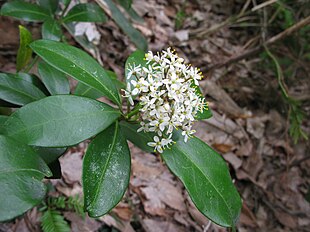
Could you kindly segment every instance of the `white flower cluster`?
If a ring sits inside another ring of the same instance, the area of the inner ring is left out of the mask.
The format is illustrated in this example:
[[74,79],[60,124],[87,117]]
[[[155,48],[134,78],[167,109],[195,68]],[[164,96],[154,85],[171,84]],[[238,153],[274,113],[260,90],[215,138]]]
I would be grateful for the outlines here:
[[191,135],[195,133],[192,127],[196,114],[206,108],[207,104],[202,96],[195,90],[199,84],[197,80],[201,80],[202,76],[198,69],[184,63],[184,60],[176,55],[170,48],[160,54],[154,55],[150,50],[145,56],[147,63],[145,67],[133,65],[130,69],[126,79],[132,80],[127,85],[124,97],[128,98],[129,102],[133,105],[133,98],[138,97],[141,106],[140,111],[141,122],[138,131],[151,132],[157,133],[153,142],[149,142],[148,145],[154,147],[154,151],[163,152],[163,150],[173,143],[172,136],[173,129],[181,129],[185,143]]

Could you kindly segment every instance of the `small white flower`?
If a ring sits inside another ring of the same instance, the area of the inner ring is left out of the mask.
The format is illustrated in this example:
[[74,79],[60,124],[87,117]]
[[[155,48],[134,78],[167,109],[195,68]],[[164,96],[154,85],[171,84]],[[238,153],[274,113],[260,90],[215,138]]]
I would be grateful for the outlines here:
[[123,90],[125,94],[122,96],[128,98],[128,102],[129,101],[131,105],[134,105],[133,99],[132,97],[133,95],[131,91],[131,86],[129,82],[127,85],[127,86],[126,90]]
[[199,86],[199,82],[202,78],[201,72],[198,69],[185,64],[183,58],[178,57],[176,53],[170,48],[160,54],[153,54],[150,50],[145,56],[147,64],[144,68],[139,65],[131,67],[127,77],[136,76],[127,86],[124,97],[127,97],[129,102],[133,104],[133,97],[137,96],[140,101],[141,106],[140,111],[141,126],[137,132],[154,132],[158,135],[153,137],[154,141],[147,144],[155,148],[154,150],[161,153],[164,149],[168,147],[173,143],[172,136],[174,129],[181,129],[185,142],[196,132],[192,129],[192,125],[198,112],[202,110],[208,106],[203,97],[198,94],[193,84]]
[[153,147],[154,147],[154,152],[157,151],[160,153],[164,152],[163,151],[162,146],[163,146],[161,141],[160,140],[158,136],[154,136],[154,142],[148,142],[147,145]]
[[141,66],[140,64],[137,66],[136,67],[134,63],[132,66],[130,64],[128,70],[129,71],[127,75],[127,79],[131,78],[132,75],[135,75],[135,77],[138,72],[139,74],[141,70]]

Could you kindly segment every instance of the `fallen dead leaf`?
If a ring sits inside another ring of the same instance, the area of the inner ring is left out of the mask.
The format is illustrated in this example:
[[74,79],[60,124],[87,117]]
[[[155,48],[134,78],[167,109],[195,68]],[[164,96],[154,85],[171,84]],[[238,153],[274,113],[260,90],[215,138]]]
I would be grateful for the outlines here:
[[70,220],[71,227],[71,231],[74,232],[82,232],[80,231],[87,232],[91,232],[96,231],[101,227],[101,223],[97,221],[94,219],[89,218],[88,216],[85,216],[85,219],[82,218],[74,212],[64,212],[64,216],[69,222]]
[[186,230],[172,222],[155,220],[151,219],[145,219],[142,221],[142,225],[146,232],[168,232],[166,231],[173,232],[185,232]]
[[82,156],[81,152],[76,152],[72,153],[70,152],[66,154],[59,159],[61,166],[62,174],[65,181],[66,182],[70,184],[77,182],[81,184],[82,170]]
[[295,219],[290,215],[286,213],[279,211],[275,210],[274,213],[276,217],[279,221],[279,222],[285,226],[286,226],[293,229],[294,228],[296,228],[297,223],[296,219]]
[[241,166],[242,164],[242,160],[237,157],[234,153],[230,152],[225,154],[224,153],[223,158],[233,166],[234,170],[238,170]]

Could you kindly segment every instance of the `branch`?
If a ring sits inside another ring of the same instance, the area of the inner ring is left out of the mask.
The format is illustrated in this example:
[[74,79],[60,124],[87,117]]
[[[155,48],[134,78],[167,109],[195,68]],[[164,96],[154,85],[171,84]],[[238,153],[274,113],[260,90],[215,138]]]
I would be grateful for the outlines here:
[[231,64],[247,58],[253,56],[253,55],[258,53],[263,50],[265,46],[268,46],[281,40],[295,32],[299,30],[310,23],[310,16],[308,16],[308,17],[300,21],[287,29],[276,35],[267,40],[266,42],[252,49],[250,49],[246,51],[240,55],[237,55],[230,58],[223,62],[217,63],[207,68],[206,72],[211,72],[216,69],[218,69]]

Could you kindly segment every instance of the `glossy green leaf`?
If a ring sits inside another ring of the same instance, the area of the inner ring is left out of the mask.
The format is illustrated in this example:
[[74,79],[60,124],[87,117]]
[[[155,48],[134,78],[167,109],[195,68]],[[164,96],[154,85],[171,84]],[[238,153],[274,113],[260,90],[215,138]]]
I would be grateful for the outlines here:
[[[208,119],[212,117],[213,115],[211,110],[207,104],[201,113],[201,111],[198,111],[197,115],[196,115],[195,119],[200,120],[204,119]],[[200,98],[205,100],[203,95],[199,86],[198,86],[193,83],[192,86],[193,87],[195,88],[195,91],[197,95],[200,95]]]
[[209,106],[206,106],[202,112],[198,111],[197,115],[196,115],[195,119],[200,120],[204,119],[208,119],[212,117],[213,115],[211,109],[210,110]]
[[4,123],[8,118],[8,116],[4,115],[0,115],[0,125],[3,125]]
[[130,177],[130,152],[126,141],[119,129],[118,121],[98,135],[96,137],[90,144],[84,157],[83,166],[83,182],[84,200],[85,208],[91,217],[98,217],[107,213],[121,200],[128,186]]
[[2,134],[4,130],[3,127],[3,126],[5,122],[8,118],[8,116],[2,115],[0,115],[0,134]]
[[59,158],[62,155],[66,152],[67,148],[58,148],[42,147],[32,146],[33,150],[45,161],[45,163],[49,164],[53,162]]
[[96,4],[90,3],[87,3],[83,4],[78,4],[73,7],[66,15],[63,19],[63,22],[67,23],[68,22],[78,21],[79,22],[104,22],[106,21],[106,17],[104,11]]
[[45,186],[41,181],[45,175],[50,177],[51,173],[47,166],[41,158],[28,146],[1,135],[0,136],[0,196],[0,221],[4,221],[15,217],[25,212],[29,209],[41,202],[45,195]]
[[139,124],[135,124],[129,123],[125,121],[121,121],[120,124],[121,127],[125,137],[128,140],[141,149],[145,151],[150,153],[154,152],[154,149],[146,144],[149,142],[152,142],[155,135],[155,134],[150,132],[146,133],[142,132],[137,132],[137,131],[140,127],[140,125]]
[[140,50],[137,50],[131,54],[127,59],[125,65],[125,73],[126,81],[129,82],[133,79],[127,79],[128,74],[132,67],[140,65],[143,67],[146,67],[147,65],[147,61],[145,59],[145,52],[144,52]]
[[42,91],[45,95],[49,95],[49,93],[47,89],[43,83],[37,75],[31,74],[19,72],[20,73],[10,74],[8,73],[6,74],[12,77],[18,78],[25,81],[29,82],[33,85],[35,86]]
[[[76,87],[74,94],[76,95],[83,96],[95,99],[102,97],[102,93],[95,89],[80,82],[79,82]],[[117,79],[117,77],[115,73],[111,71],[107,70],[107,74],[108,74],[112,81],[120,91],[120,89],[125,89],[125,84]]]
[[43,21],[48,18],[50,17],[48,11],[41,7],[35,4],[33,4],[21,1],[12,1],[4,4],[1,9],[1,15],[6,16],[10,16],[27,21]]
[[18,105],[24,105],[31,102],[38,100],[45,97],[45,96],[42,91],[41,91],[35,86],[29,82],[4,73],[0,73],[0,99],[2,99],[8,102]]
[[48,178],[51,179],[60,179],[61,177],[61,168],[60,163],[58,159],[61,156],[65,153],[67,149],[65,148],[55,148],[43,147],[39,147],[33,146],[34,151],[43,159],[48,166],[52,173],[52,176]]
[[64,73],[59,71],[53,67],[44,62],[40,62],[38,66],[38,71],[43,82],[46,87],[51,94],[51,95],[64,94],[68,94],[70,93],[70,89],[69,82],[65,74]]
[[236,189],[233,184],[226,164],[222,157],[202,141],[194,137],[185,143],[182,139],[178,140],[176,144],[172,145],[171,149],[167,149],[163,152],[162,156],[168,167],[183,183],[195,205],[204,215],[217,224],[226,227],[234,227],[239,217],[241,208],[241,199]]
[[67,148],[62,148],[64,147],[59,148],[51,147],[40,147],[32,146],[33,150],[41,157],[48,166],[51,171],[53,175],[48,178],[49,179],[60,179],[61,177],[61,170],[60,163],[58,159],[61,156],[66,152]]
[[24,27],[20,25],[19,28],[20,42],[18,51],[17,56],[16,67],[17,71],[19,71],[27,65],[31,59],[32,54],[32,50],[29,46],[29,45],[32,41],[32,36],[30,32]]
[[146,40],[140,32],[133,27],[124,15],[117,7],[113,2],[112,0],[104,0],[107,4],[110,10],[111,10],[112,16],[113,19],[124,32],[128,35],[130,39],[137,47],[138,48],[144,51],[148,50],[147,49],[147,42]]
[[46,147],[62,147],[74,145],[95,135],[105,129],[120,116],[120,112],[106,104],[92,99],[70,95],[54,95],[26,105],[13,113],[5,123],[5,134],[29,145],[32,145]]
[[95,89],[82,83],[83,82],[79,82],[76,87],[74,94],[80,96],[88,97],[93,99],[97,99],[103,96],[102,93]]
[[54,14],[56,11],[58,7],[59,0],[37,0],[38,4],[43,8],[48,11],[52,14]]
[[49,40],[60,41],[62,36],[62,32],[60,24],[55,20],[53,19],[48,19],[43,23],[42,30],[42,38],[45,39]]
[[125,9],[130,9],[132,4],[132,0],[117,0],[118,3]]
[[30,45],[33,50],[44,60],[49,64],[55,68],[71,76],[81,82],[98,90],[108,97],[114,102],[121,105],[120,95],[115,85],[109,77],[105,70],[95,60],[82,50],[66,44],[54,41],[48,40],[37,40]]
[[127,86],[122,81],[118,80],[118,78],[115,72],[108,70],[106,71],[109,76],[112,80],[112,81],[116,86],[118,90],[123,89]]

